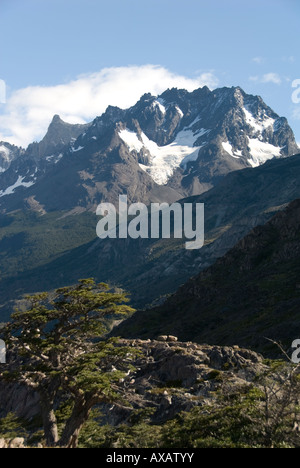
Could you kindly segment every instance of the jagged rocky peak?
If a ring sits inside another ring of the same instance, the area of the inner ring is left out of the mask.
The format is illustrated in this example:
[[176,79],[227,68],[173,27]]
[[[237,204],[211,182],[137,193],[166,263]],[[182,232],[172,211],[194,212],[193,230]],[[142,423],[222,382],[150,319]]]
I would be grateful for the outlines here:
[[[249,95],[239,87],[222,88],[211,91],[206,86],[191,92],[178,88],[169,89],[157,97],[146,93],[137,104],[128,110],[124,119],[128,131],[122,131],[120,135],[129,148],[130,152],[139,153],[141,166],[159,185],[168,184],[177,188],[179,179],[185,176],[185,187],[189,186],[187,194],[195,194],[204,189],[210,183],[229,172],[247,167],[256,167],[275,157],[286,157],[297,153],[298,149],[293,133],[286,119],[281,118],[269,107],[264,102],[261,97]],[[140,132],[136,131],[133,120],[139,123]],[[147,152],[147,163],[143,164],[144,159],[145,151]]]
[[67,123],[65,122],[61,119],[60,115],[56,114],[55,114],[50,125],[63,124]]
[[52,148],[56,151],[60,150],[71,142],[78,138],[79,135],[83,133],[89,128],[90,124],[70,124],[65,122],[61,119],[59,115],[55,115],[48,129],[48,131],[44,138],[40,143],[40,149],[42,153],[49,152]]
[[192,106],[197,106],[204,100],[212,93],[206,85],[193,91],[189,93],[187,90],[183,89],[174,88],[166,90],[160,97],[160,99],[169,104],[174,103],[180,106],[182,106],[182,110],[186,112],[189,106],[194,107]]
[[76,140],[80,134],[84,133],[89,128],[90,124],[71,124],[62,120],[60,116],[56,114],[53,118],[43,139],[38,143],[30,144],[27,150],[28,155],[35,158],[45,158],[52,155],[57,154],[65,150],[68,145]]
[[104,114],[103,115],[103,119],[107,120],[109,122],[116,122],[124,117],[125,111],[120,108],[116,106],[108,106]]

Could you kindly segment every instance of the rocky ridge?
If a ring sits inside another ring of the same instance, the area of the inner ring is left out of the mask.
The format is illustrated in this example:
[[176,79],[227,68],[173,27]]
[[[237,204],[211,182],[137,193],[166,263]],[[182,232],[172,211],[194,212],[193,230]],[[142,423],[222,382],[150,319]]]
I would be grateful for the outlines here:
[[[130,346],[140,350],[140,354],[133,363],[137,371],[132,372],[120,383],[126,392],[126,398],[131,406],[105,406],[101,408],[103,415],[103,423],[114,425],[127,422],[135,410],[139,410],[149,408],[153,409],[152,421],[157,424],[172,418],[181,411],[188,411],[194,407],[214,403],[216,391],[226,384],[226,388],[233,390],[245,385],[251,385],[256,375],[266,369],[262,356],[237,346],[231,347],[224,347],[201,345],[189,342],[147,340],[121,340],[120,345]],[[22,418],[29,420],[38,414],[39,408],[37,396],[24,387],[9,385],[1,382],[0,389],[0,418],[12,411]]]

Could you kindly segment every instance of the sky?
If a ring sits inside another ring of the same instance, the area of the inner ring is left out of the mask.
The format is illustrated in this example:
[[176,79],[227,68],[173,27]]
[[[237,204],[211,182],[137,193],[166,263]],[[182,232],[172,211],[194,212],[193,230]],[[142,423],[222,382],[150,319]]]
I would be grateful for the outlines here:
[[191,90],[207,84],[210,89],[226,86],[240,86],[249,94],[260,95],[270,107],[281,116],[286,116],[300,143],[300,49],[299,34],[300,0],[69,0],[0,0],[0,139],[25,147],[34,140],[38,141],[43,137],[54,114],[58,114],[69,123],[89,122],[103,113],[109,104],[124,108],[132,106],[146,91],[156,95],[171,87],[185,88]]

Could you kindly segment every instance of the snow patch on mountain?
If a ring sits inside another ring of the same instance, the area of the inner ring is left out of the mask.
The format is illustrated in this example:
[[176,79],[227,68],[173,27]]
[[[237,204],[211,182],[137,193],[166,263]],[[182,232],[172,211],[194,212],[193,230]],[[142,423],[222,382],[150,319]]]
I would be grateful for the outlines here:
[[150,175],[155,182],[160,185],[165,185],[173,174],[176,169],[182,165],[186,165],[190,161],[194,161],[197,159],[199,150],[202,146],[193,146],[199,136],[199,132],[193,132],[189,127],[179,132],[176,138],[171,144],[163,146],[158,146],[155,142],[151,140],[143,133],[139,137],[136,133],[126,129],[119,132],[121,138],[129,148],[130,152],[134,150],[139,153],[143,147],[150,152],[150,163],[148,166],[144,164],[140,164],[141,168]]
[[136,133],[127,129],[126,129],[119,131],[119,135],[124,142],[129,148],[130,152],[134,151],[140,152],[144,145],[143,142],[138,137]]
[[4,191],[0,191],[0,197],[13,194],[18,187],[22,186],[26,188],[27,188],[35,184],[35,181],[27,182],[23,182],[25,178],[26,177],[19,176],[17,181],[12,185],[9,187]]
[[184,114],[181,109],[177,106],[175,107],[177,111],[181,118],[185,117],[184,116]]
[[276,120],[264,114],[259,117],[260,118],[255,118],[247,106],[243,107],[243,111],[246,117],[246,121],[256,132],[263,133],[263,131],[269,127],[275,128],[274,127],[274,123],[275,125]]
[[74,147],[71,148],[71,152],[73,153],[81,151],[81,150],[85,148],[83,146],[79,146],[79,147],[75,149]]
[[239,150],[234,153],[233,148],[229,141],[225,142],[222,142],[223,149],[231,156],[236,159],[240,159],[241,155],[242,157],[242,152]]
[[164,115],[166,114],[166,109],[165,104],[163,99],[157,98],[159,99],[155,100],[152,104],[153,109],[154,108],[158,107],[161,113]]
[[269,160],[275,157],[281,157],[281,152],[282,148],[273,145],[269,143],[263,142],[258,139],[253,138],[253,139],[249,138],[249,145],[248,143],[250,153],[252,158],[248,160],[252,167],[257,167]]
[[52,162],[52,163],[56,164],[62,159],[63,155],[63,153],[58,154],[60,155],[51,155],[46,157],[46,159],[48,162]]

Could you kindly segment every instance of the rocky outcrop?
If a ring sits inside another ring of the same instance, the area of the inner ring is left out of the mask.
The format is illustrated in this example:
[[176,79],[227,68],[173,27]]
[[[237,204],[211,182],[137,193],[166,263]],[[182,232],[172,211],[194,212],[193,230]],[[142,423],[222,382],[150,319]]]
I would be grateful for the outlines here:
[[[121,340],[120,345],[130,346],[141,351],[135,360],[134,365],[136,370],[129,373],[120,383],[129,405],[107,405],[101,408],[103,415],[103,422],[115,425],[128,421],[135,410],[152,409],[152,421],[157,423],[170,419],[181,411],[187,411],[196,406],[207,404],[213,404],[215,397],[215,392],[222,389],[224,384],[227,390],[233,390],[245,385],[250,385],[254,380],[256,375],[266,368],[260,355],[245,349],[241,349],[237,346],[230,348],[196,344],[191,342],[161,341],[155,340]],[[17,416],[30,420],[39,414],[39,403],[37,395],[29,391],[24,386],[0,383],[0,402],[1,410],[0,417],[4,417],[9,412],[14,412]]]
[[261,356],[248,350],[235,347],[221,347],[197,344],[190,342],[180,342],[149,340],[125,340],[124,344],[140,349],[142,353],[135,363],[137,371],[128,375],[123,384],[126,389],[126,397],[132,408],[112,406],[101,408],[105,415],[104,422],[115,425],[128,421],[135,410],[139,410],[153,408],[153,414],[151,418],[153,423],[160,423],[172,418],[181,411],[190,411],[193,407],[215,403],[216,393],[226,387],[227,391],[236,390],[245,385],[251,385],[256,375],[266,369]]
[[12,449],[18,449],[25,448],[25,444],[24,446],[25,441],[24,438],[3,439],[1,437],[0,439],[0,450],[1,448]]

